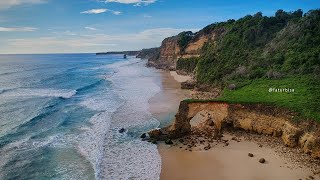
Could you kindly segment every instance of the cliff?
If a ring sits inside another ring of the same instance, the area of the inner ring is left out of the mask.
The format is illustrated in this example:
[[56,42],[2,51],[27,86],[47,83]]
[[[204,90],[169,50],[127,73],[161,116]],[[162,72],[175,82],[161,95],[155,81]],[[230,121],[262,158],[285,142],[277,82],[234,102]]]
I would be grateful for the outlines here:
[[247,132],[273,136],[276,137],[281,138],[284,144],[289,147],[299,147],[306,153],[310,154],[316,158],[320,158],[320,126],[318,123],[311,121],[298,122],[294,120],[295,113],[290,112],[276,107],[256,104],[257,105],[247,104],[232,104],[223,102],[211,101],[182,101],[174,122],[171,126],[163,129],[165,131],[169,138],[178,138],[190,134],[193,129],[203,130],[208,131],[208,127],[214,125],[215,129],[211,133],[216,135],[222,131],[229,128],[247,131]]
[[[261,12],[252,15],[248,15],[236,20],[229,20],[224,22],[214,23],[195,33],[188,31],[165,39],[160,48],[158,58],[149,59],[148,65],[168,70],[175,70],[180,74],[188,74],[194,77],[195,82],[185,83],[182,87],[194,88],[205,91],[212,91],[212,89],[220,89],[222,97],[229,101],[236,101],[240,103],[265,103],[283,107],[299,113],[305,119],[320,121],[320,84],[318,80],[320,77],[320,10],[318,9],[303,13],[301,9],[291,12],[286,12],[282,10],[278,10],[274,16],[263,16]],[[274,87],[279,88],[289,88],[297,90],[289,93],[272,93],[267,90]],[[230,87],[233,91],[229,92]]]
[[[236,81],[240,78],[244,79],[269,78],[280,78],[292,75],[312,74],[316,76],[320,76],[320,10],[312,10],[304,14],[300,9],[293,12],[286,12],[282,10],[278,10],[275,15],[270,17],[264,16],[259,12],[253,15],[248,15],[237,20],[230,20],[212,24],[195,33],[189,32],[183,32],[175,36],[164,39],[160,48],[160,53],[158,58],[150,59],[149,64],[161,69],[176,69],[180,72],[185,73],[194,74],[198,82],[203,84],[220,85],[225,85],[231,81]],[[195,62],[186,61],[191,59]],[[189,64],[196,64],[191,66]]]
[[147,49],[143,49],[138,53],[136,57],[139,58],[144,59],[148,59],[150,61],[154,59],[158,59],[159,55],[160,48],[151,48]]
[[177,43],[178,41],[178,36],[175,36],[171,37],[164,39],[158,51],[158,54],[156,58],[150,58],[148,61],[148,66],[156,67],[156,68],[169,70],[170,69],[175,69],[175,65],[177,58],[178,57],[180,53],[180,49]]
[[208,30],[205,28],[197,33],[187,32],[183,32],[175,36],[170,37],[163,40],[162,44],[160,47],[158,58],[153,58],[149,60],[148,64],[157,68],[169,70],[168,69],[181,71],[181,73],[189,73],[185,69],[181,68],[182,69],[176,68],[178,60],[185,60],[193,58],[199,58],[201,54],[204,45],[209,42],[216,42],[222,35],[225,31],[224,28],[212,30]]

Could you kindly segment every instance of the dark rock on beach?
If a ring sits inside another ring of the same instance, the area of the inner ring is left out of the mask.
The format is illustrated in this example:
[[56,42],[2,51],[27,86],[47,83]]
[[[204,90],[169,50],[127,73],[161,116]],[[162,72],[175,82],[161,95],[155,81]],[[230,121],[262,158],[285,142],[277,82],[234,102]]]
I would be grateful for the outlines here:
[[157,144],[157,140],[155,139],[149,139],[148,142],[150,142],[154,144]]
[[118,132],[120,133],[124,133],[125,131],[124,127],[123,129],[122,127],[121,130],[120,128]]
[[263,158],[262,158],[258,160],[260,161],[259,162],[263,164],[264,163],[267,161]]
[[167,139],[165,142],[165,144],[172,145],[170,144],[174,144],[173,143],[171,139]]
[[142,133],[144,134],[141,134],[140,138],[144,139],[145,137],[146,139],[146,133]]
[[205,149],[203,150],[207,150],[211,149],[211,145],[209,144],[203,148]]

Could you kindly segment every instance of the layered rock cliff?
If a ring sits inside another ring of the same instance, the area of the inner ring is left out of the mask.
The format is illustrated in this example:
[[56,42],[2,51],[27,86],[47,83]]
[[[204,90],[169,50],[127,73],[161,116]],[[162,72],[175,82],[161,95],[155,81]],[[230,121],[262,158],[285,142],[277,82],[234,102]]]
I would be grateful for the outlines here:
[[253,105],[231,104],[223,102],[210,101],[204,102],[194,102],[182,101],[175,119],[174,123],[170,126],[164,129],[170,138],[178,138],[191,133],[192,129],[195,128],[205,130],[211,129],[205,127],[214,124],[215,130],[211,133],[216,133],[228,128],[238,129],[253,133],[268,135],[281,138],[284,144],[289,147],[300,147],[305,153],[309,153],[316,158],[320,158],[320,127],[318,123],[310,121],[296,122],[294,119],[295,114],[279,108],[263,105]]
[[[178,59],[184,60],[182,59],[196,58],[200,57],[202,49],[206,43],[210,42],[212,43],[216,42],[220,38],[221,38],[223,34],[226,30],[225,28],[216,29],[210,31],[209,26],[196,33],[188,32],[183,32],[175,36],[169,37],[163,40],[160,48],[158,58],[150,58],[148,64],[157,68],[170,70],[175,70]],[[184,41],[184,37],[187,33],[190,38]]]

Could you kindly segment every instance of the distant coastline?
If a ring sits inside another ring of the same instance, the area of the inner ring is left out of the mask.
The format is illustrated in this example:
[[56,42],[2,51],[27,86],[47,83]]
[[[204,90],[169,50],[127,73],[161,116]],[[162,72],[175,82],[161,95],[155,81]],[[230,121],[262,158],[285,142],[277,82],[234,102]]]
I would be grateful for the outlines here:
[[139,51],[111,51],[109,52],[97,52],[96,55],[111,55],[124,54],[130,56],[136,56],[141,52]]

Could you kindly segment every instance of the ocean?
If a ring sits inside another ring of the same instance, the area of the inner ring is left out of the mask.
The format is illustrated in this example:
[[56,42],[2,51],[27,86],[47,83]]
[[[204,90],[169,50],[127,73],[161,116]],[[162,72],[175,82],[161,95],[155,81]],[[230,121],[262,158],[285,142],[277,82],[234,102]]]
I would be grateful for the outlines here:
[[[115,55],[97,56],[93,54],[48,54],[46,55],[0,55],[0,179],[4,180],[15,179],[105,179],[110,180],[117,179],[159,179],[161,168],[161,160],[156,145],[140,140],[140,135],[148,130],[159,126],[159,121],[153,117],[148,108],[148,100],[161,91],[161,78],[156,70],[145,67],[145,61],[134,57],[123,59],[123,55]],[[120,128],[125,128],[125,133],[119,133]]]

